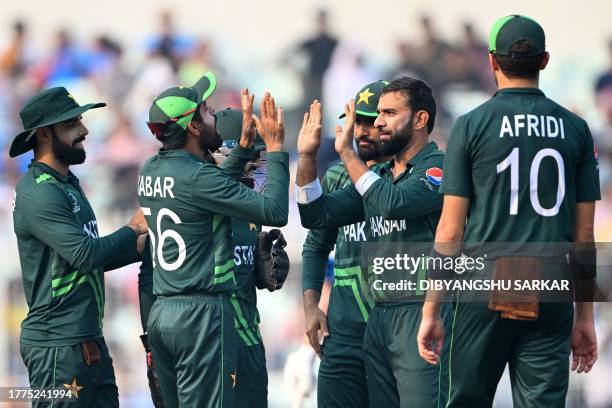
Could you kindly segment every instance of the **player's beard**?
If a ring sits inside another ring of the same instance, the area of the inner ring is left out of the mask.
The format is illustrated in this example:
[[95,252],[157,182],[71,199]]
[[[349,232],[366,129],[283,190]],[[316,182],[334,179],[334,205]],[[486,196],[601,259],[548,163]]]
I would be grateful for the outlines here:
[[380,142],[371,142],[371,144],[366,147],[360,146],[359,141],[357,141],[357,149],[358,155],[362,161],[366,162],[372,160],[378,159],[381,155],[380,150]]
[[222,146],[223,142],[220,135],[216,131],[215,127],[199,122],[199,129],[200,131],[198,141],[200,148],[205,152],[214,152]]
[[413,134],[413,129],[414,115],[411,115],[409,121],[401,128],[397,131],[391,134],[388,141],[383,141],[381,138],[379,150],[381,155],[386,156],[392,156],[397,154],[403,150],[410,142],[412,138]]
[[58,161],[67,166],[77,164],[82,164],[86,158],[86,151],[82,148],[73,147],[78,143],[81,142],[86,138],[81,137],[72,142],[72,144],[67,144],[61,141],[57,135],[56,130],[52,127],[50,127],[52,136],[51,141],[52,152],[54,156]]

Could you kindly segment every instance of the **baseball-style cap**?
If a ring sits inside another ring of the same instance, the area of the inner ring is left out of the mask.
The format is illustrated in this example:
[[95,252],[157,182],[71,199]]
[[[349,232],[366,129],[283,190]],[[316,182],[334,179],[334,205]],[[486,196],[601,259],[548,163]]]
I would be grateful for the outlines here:
[[[242,110],[227,108],[222,110],[221,110],[214,113],[216,130],[223,140],[223,146],[230,148],[237,146],[241,137],[242,129]],[[257,133],[253,145],[254,151],[260,151],[265,150],[265,144],[262,138]]]
[[23,131],[16,135],[9,150],[9,157],[15,157],[24,153],[33,148],[33,137],[36,129],[48,126],[68,120],[79,116],[87,110],[106,106],[106,103],[90,103],[82,106],[77,103],[72,95],[63,87],[55,87],[46,90],[36,95],[27,102],[20,112],[20,116],[24,129]]
[[[386,81],[381,80],[365,85],[355,96],[355,104],[356,114],[375,118],[378,116],[377,109],[378,104],[383,88],[390,82]],[[344,112],[338,117],[341,118],[345,117]]]
[[207,72],[191,87],[173,87],[165,90],[160,95],[156,97],[149,110],[149,121],[147,124],[149,128],[159,141],[166,141],[170,138],[182,136],[186,129],[188,124],[192,119],[200,104],[206,100],[215,90],[217,84],[215,76],[212,72]]
[[498,19],[494,24],[489,37],[489,52],[493,54],[504,56],[514,56],[517,54],[510,51],[511,47],[520,41],[526,40],[534,47],[535,51],[531,53],[522,53],[516,56],[528,57],[541,54],[545,52],[545,34],[543,28],[534,20],[528,17],[519,15],[510,15]]

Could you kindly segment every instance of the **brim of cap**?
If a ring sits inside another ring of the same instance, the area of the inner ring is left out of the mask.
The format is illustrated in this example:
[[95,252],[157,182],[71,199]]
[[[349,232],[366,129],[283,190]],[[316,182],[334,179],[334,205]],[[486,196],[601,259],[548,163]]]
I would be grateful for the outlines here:
[[43,123],[31,128],[26,129],[16,135],[9,150],[9,156],[13,158],[27,152],[33,148],[32,139],[26,140],[32,131],[36,129],[62,122],[69,119],[76,117],[88,110],[106,106],[106,103],[92,103],[73,108],[47,122]]
[[[372,117],[377,117],[378,115],[378,113],[376,112],[372,112],[360,110],[356,110],[355,113],[358,115]],[[347,114],[343,113],[339,116],[339,119],[341,119],[345,117],[346,115]]]

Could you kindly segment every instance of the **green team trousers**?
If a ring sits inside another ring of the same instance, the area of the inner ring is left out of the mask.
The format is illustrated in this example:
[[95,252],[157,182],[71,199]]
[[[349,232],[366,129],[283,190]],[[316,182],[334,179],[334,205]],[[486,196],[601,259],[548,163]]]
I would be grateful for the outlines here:
[[100,360],[90,366],[85,363],[81,344],[48,347],[21,345],[20,350],[29,375],[30,387],[34,389],[59,389],[66,390],[70,388],[73,396],[70,400],[62,401],[40,400],[31,402],[34,408],[52,407],[56,408],[119,407],[118,393],[112,361],[107,347],[103,337],[94,340],[99,349]]
[[254,408],[263,408],[267,407],[267,395],[268,377],[265,356],[265,349],[262,343],[250,346],[241,346],[238,351],[237,370],[237,378],[235,392],[235,407]]
[[[448,336],[446,336],[444,350],[438,365],[430,365],[419,356],[416,338],[421,320],[422,302],[376,304],[369,316],[364,341],[364,349],[369,397],[369,405],[373,407],[440,408],[446,406],[448,387]],[[448,334],[452,315],[452,304],[444,304],[441,313]]]
[[165,297],[158,297],[151,309],[147,325],[151,350],[156,367],[164,404],[169,407],[234,407],[235,387],[239,380],[237,370],[237,337],[234,327],[234,313],[228,297],[221,294],[199,294]]
[[568,387],[570,340],[573,323],[573,305],[569,303],[540,303],[539,319],[532,321],[520,321],[501,318],[499,313],[488,309],[488,303],[456,303],[450,338],[449,374],[450,380],[449,407],[475,408],[492,406],[497,386],[507,364],[509,368],[514,406],[523,408],[540,407],[564,407]]
[[319,408],[342,408],[346,407],[363,408],[368,407],[368,394],[363,350],[361,346],[342,344],[326,338],[322,347],[322,358],[319,368],[317,384],[317,404]]

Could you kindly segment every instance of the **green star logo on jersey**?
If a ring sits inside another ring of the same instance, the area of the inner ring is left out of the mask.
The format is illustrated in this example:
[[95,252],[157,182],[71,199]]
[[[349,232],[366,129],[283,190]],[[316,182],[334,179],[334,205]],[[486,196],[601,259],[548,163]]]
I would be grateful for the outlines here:
[[359,98],[357,102],[357,104],[362,103],[360,102],[365,102],[365,104],[369,104],[369,97],[373,96],[374,94],[368,89],[370,88],[365,88],[367,89],[360,93],[359,94]]

